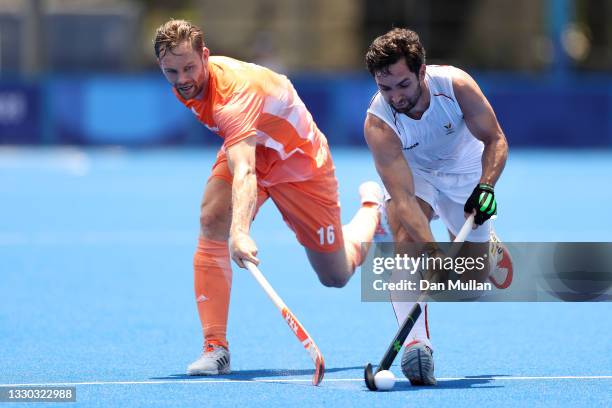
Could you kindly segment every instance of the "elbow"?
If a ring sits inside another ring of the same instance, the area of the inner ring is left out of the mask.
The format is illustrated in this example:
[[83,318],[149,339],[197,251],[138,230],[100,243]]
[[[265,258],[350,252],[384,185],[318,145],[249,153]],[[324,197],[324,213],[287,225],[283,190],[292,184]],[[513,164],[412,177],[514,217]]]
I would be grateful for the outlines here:
[[503,149],[507,151],[508,150],[508,146],[507,139],[505,135],[501,129],[499,129],[496,139],[497,143],[497,145],[502,147]]
[[494,144],[499,147],[507,151],[508,147],[508,145],[507,140],[505,135],[501,129],[499,129],[494,139]]
[[493,136],[484,141],[483,140],[485,150],[494,151],[498,155],[502,155],[504,158],[507,157],[508,151],[508,142],[503,132],[500,128],[499,131]]
[[498,150],[502,156],[504,163],[508,156],[508,152],[509,148],[507,140],[503,132],[500,130],[498,139],[499,139],[497,144],[498,148]]

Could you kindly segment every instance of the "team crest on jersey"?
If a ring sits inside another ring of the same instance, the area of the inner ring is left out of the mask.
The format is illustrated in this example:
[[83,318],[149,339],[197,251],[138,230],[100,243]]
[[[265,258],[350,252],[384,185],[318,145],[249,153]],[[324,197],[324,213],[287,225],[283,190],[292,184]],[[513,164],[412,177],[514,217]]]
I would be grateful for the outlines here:
[[445,129],[446,136],[447,135],[451,134],[455,132],[455,130],[454,130],[451,122],[448,122],[448,124],[443,126]]

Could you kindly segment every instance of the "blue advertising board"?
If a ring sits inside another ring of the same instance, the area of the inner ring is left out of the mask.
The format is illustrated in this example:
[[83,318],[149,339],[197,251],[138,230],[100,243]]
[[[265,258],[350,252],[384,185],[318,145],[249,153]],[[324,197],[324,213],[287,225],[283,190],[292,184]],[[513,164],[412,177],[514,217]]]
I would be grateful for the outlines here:
[[40,92],[37,85],[14,82],[0,82],[0,144],[35,144],[41,142],[41,105]]
[[[79,76],[75,77],[60,76],[44,78],[38,83],[0,81],[0,144],[56,144],[146,146],[175,145],[204,145],[221,146],[221,140],[199,123],[192,113],[175,98],[170,87],[158,73],[132,75]],[[500,74],[474,74],[477,80],[494,109],[511,147],[596,148],[612,148],[612,78],[607,76],[576,78],[570,81],[558,82],[545,78],[529,78]],[[341,145],[364,146],[363,125],[370,99],[376,93],[376,86],[369,76],[360,74],[308,75],[290,75],[291,80],[319,127],[326,135],[331,146]]]

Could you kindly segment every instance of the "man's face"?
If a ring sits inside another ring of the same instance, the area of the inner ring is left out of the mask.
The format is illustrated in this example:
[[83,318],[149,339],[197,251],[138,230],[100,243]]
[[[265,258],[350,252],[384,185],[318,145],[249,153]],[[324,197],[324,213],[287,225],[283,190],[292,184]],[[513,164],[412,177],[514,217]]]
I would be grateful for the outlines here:
[[181,96],[186,99],[190,99],[198,96],[207,83],[208,77],[208,63],[209,51],[205,46],[201,54],[194,50],[189,41],[184,41],[176,47],[165,52],[162,57],[157,60],[164,75],[170,84],[175,87]]
[[377,85],[384,99],[398,112],[408,114],[415,107],[422,95],[422,83],[424,79],[425,71],[425,65],[422,65],[418,75],[410,71],[403,58],[388,67],[388,72],[376,72],[374,78]]

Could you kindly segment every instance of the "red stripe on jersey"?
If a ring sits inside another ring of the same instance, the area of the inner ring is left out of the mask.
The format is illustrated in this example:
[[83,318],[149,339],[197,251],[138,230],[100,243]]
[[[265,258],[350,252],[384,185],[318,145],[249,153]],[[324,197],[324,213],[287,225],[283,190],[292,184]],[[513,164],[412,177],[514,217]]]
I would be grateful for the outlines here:
[[438,94],[434,94],[434,96],[442,96],[447,98],[451,100],[452,101],[454,101],[454,99],[447,95],[442,93],[436,93]]

